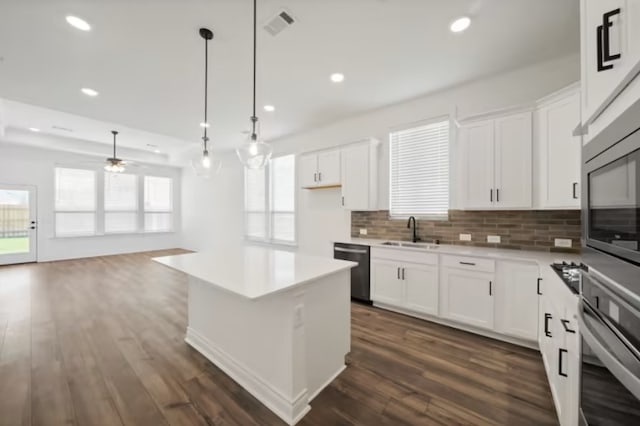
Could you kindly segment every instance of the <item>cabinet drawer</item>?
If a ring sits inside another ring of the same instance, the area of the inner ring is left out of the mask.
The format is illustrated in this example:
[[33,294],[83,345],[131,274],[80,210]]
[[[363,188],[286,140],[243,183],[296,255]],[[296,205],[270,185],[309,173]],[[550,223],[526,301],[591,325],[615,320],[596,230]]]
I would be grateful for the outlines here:
[[473,271],[491,272],[495,272],[495,261],[491,259],[461,256],[452,256],[443,256],[443,265],[447,267]]
[[371,252],[371,258],[385,260],[391,260],[401,262],[405,262],[429,265],[438,265],[438,255],[431,253],[408,250],[400,249],[392,249],[372,247]]

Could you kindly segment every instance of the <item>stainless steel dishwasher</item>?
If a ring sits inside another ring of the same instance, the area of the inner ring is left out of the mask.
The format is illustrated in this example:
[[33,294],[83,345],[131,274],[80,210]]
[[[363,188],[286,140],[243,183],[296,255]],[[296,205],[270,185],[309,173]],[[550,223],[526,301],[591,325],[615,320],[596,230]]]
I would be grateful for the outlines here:
[[370,247],[365,245],[340,243],[334,243],[334,258],[338,259],[351,261],[359,263],[357,267],[351,269],[351,298],[357,300],[369,303],[371,302],[370,293]]

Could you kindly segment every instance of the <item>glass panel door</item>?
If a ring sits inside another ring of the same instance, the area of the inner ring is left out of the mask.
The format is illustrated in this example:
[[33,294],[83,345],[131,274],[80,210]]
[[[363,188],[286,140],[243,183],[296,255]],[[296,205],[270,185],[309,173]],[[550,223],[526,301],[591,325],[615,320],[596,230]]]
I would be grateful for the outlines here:
[[12,185],[0,185],[0,265],[31,262],[36,262],[37,229],[36,222],[36,187]]

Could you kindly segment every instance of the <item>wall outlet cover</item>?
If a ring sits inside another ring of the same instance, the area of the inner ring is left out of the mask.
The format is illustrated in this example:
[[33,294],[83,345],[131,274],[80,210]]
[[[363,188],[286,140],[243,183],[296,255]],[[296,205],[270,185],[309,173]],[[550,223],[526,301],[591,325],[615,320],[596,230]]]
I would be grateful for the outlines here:
[[567,248],[571,248],[572,246],[572,240],[570,239],[562,239],[556,238],[554,241],[555,248],[556,247]]
[[459,234],[459,240],[462,241],[470,241],[472,240],[471,235],[472,234]]
[[367,235],[368,231],[367,232],[367,228],[360,228],[359,230],[359,234],[362,235]]
[[490,235],[488,236],[487,237],[487,242],[490,243],[499,243],[501,242],[501,238],[500,236]]

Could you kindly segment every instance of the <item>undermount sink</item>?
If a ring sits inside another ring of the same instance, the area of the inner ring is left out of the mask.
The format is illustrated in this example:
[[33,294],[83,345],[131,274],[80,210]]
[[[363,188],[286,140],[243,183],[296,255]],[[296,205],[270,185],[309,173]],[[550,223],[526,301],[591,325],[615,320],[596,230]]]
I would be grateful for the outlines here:
[[402,247],[415,248],[427,250],[437,249],[439,246],[435,244],[427,243],[420,243],[404,242],[386,241],[380,244],[386,246]]

